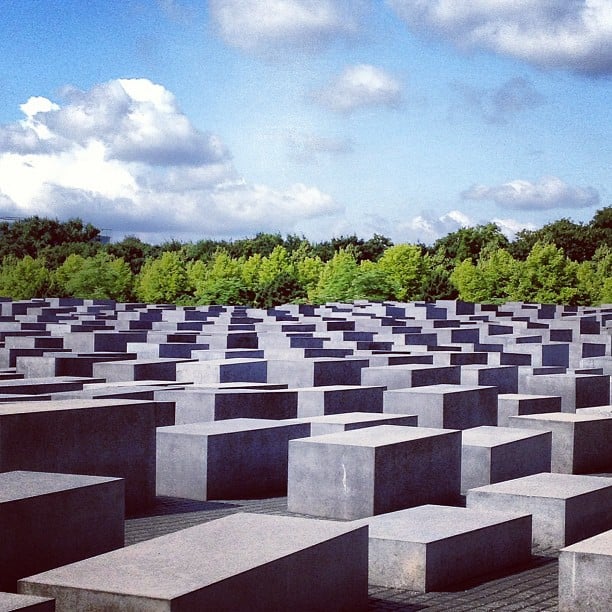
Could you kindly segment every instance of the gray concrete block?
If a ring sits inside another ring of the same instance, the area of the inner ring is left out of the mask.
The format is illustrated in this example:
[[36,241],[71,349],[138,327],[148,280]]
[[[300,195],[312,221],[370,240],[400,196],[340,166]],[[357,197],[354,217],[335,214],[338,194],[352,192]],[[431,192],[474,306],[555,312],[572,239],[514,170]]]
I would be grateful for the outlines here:
[[161,391],[156,392],[156,399],[175,402],[175,425],[199,422],[205,422],[241,418],[274,419],[284,419],[295,418],[298,413],[298,396],[295,390],[224,389],[189,387],[181,390]]
[[559,558],[559,612],[609,612],[612,608],[612,529],[562,549]]
[[510,427],[527,428],[535,430],[552,432],[552,457],[551,470],[558,473],[579,474],[612,471],[612,419],[608,414],[588,413],[581,411],[576,413],[550,413],[510,417]]
[[540,549],[558,549],[612,528],[612,478],[550,473],[541,473],[477,488],[470,489],[466,495],[466,507],[484,510],[530,513],[533,517],[532,530],[533,537],[532,542],[533,546]]
[[372,367],[362,369],[361,385],[383,385],[388,389],[408,388],[439,384],[461,384],[461,366],[439,366],[419,364],[411,364],[409,365],[396,365],[389,367]]
[[93,364],[93,372],[94,376],[103,378],[108,382],[115,382],[145,380],[154,380],[177,381],[177,365],[191,362],[191,360],[183,359],[160,359],[143,359],[107,362],[99,362]]
[[475,509],[434,505],[425,505],[373,517],[355,522],[359,524],[367,523],[369,527],[369,580],[371,584],[420,592],[447,590],[454,585],[491,572],[527,562],[531,556],[531,516],[527,514],[483,511]]
[[289,444],[288,509],[293,512],[332,518],[355,519],[427,503],[454,503],[458,499],[460,487],[460,431],[383,425],[338,433],[293,440]]
[[465,429],[482,425],[497,425],[497,388],[492,386],[488,387],[464,385],[442,384],[412,388],[388,390],[384,392],[384,413],[417,414],[419,426],[452,429]]
[[562,412],[574,412],[578,408],[610,404],[610,375],[567,374],[552,374],[544,376],[534,375],[525,376],[522,393],[562,396]]
[[55,597],[57,612],[73,612],[77,610],[102,610],[109,611],[138,610],[156,611],[249,610],[267,612],[330,610],[337,611],[368,610],[367,580],[367,528],[327,521],[256,514],[235,514],[230,516],[21,580],[18,589],[23,593]]
[[121,479],[90,476],[20,471],[0,473],[0,582],[0,590],[15,590],[18,579],[36,573],[122,547],[124,543],[124,483]]
[[309,425],[305,423],[295,423],[272,420],[240,418],[206,423],[197,423],[157,428],[157,494],[198,500],[219,499],[244,499],[253,497],[285,495],[287,486],[287,460],[289,439],[308,436]]
[[224,383],[235,382],[254,382],[267,383],[267,361],[260,359],[229,359],[227,360],[212,360],[181,363],[176,366],[176,382],[190,382],[194,384]]
[[12,612],[20,610],[26,610],[36,612],[55,612],[55,600],[51,598],[41,597],[11,593],[0,592],[0,612]]
[[367,427],[382,425],[392,425],[417,427],[417,415],[388,414],[357,412],[349,412],[351,413],[334,414],[311,417],[304,417],[296,419],[292,422],[302,422],[310,424],[309,436],[314,436],[323,435]]
[[538,432],[528,429],[483,426],[464,430],[462,434],[462,482],[461,491],[463,495],[469,489],[542,472],[551,472],[551,452],[552,434],[547,431]]
[[510,422],[508,417],[515,416],[556,412],[561,412],[561,396],[518,394],[500,394],[498,397],[498,420],[497,425],[501,427],[508,427]]
[[497,366],[489,365],[464,365],[461,369],[461,384],[466,385],[493,386],[497,387],[499,393],[518,393],[518,366],[510,365],[501,365]]
[[286,382],[290,388],[297,388],[318,386],[361,385],[361,370],[368,367],[368,359],[355,359],[351,358],[339,359],[320,357],[322,358],[285,359],[281,360],[275,359],[268,360],[268,382]]
[[4,404],[0,411],[0,471],[24,470],[120,477],[125,479],[126,507],[129,513],[152,504],[155,494],[155,429],[158,417],[158,410],[155,402],[92,399]]
[[304,417],[339,414],[349,412],[366,412],[370,413],[383,411],[383,386],[334,385],[322,387],[305,387],[297,389],[298,403],[297,417]]

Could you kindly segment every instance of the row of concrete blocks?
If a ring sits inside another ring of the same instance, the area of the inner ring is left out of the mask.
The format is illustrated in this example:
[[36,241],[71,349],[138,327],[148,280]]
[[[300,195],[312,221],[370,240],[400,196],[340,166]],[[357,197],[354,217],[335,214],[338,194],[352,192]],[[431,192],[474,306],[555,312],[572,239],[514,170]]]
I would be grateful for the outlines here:
[[[608,610],[612,599],[609,571],[612,560],[610,521],[612,506],[612,478],[539,474],[469,491],[466,508],[428,504],[345,523],[307,518],[238,514],[123,549],[123,523],[116,511],[123,491],[121,480],[57,474],[14,472],[1,475],[3,487],[13,499],[3,501],[0,508],[3,529],[13,527],[13,538],[3,550],[3,589],[18,580],[18,593],[42,598],[34,601],[0,594],[1,609],[24,609],[33,604],[63,611],[86,609],[107,610],[243,610],[367,610],[367,583],[419,591],[441,590],[470,579],[530,561],[533,540],[548,546],[561,547],[559,586],[561,610]],[[87,529],[82,511],[94,510],[98,530]],[[31,534],[25,526],[29,523],[39,527]]]

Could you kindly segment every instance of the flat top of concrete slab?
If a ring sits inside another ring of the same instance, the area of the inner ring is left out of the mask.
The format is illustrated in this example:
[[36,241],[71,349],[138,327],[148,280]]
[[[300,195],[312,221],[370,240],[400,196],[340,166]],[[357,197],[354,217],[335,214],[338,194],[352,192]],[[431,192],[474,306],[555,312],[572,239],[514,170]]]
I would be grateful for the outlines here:
[[333,414],[299,418],[292,421],[297,422],[322,423],[345,424],[383,420],[401,419],[408,416],[412,416],[416,418],[416,415],[405,414],[387,413],[350,412],[350,413]]
[[612,489],[612,478],[593,476],[552,473],[541,473],[471,489],[467,493],[468,498],[473,493],[487,493],[504,494],[526,497],[553,498],[558,499],[568,499],[600,489]]
[[611,418],[610,416],[604,413],[582,413],[578,412],[574,413],[554,412],[549,413],[544,413],[528,415],[514,415],[509,417],[511,421],[518,423],[521,421],[540,421],[547,422],[551,421],[560,422],[567,422],[569,423],[601,420],[604,421]]
[[110,383],[106,382],[96,383],[88,383],[84,384],[84,389],[89,390],[112,388],[121,388],[126,387],[130,388],[135,387],[174,387],[186,385],[191,385],[187,382],[179,382],[156,380],[140,380],[136,381],[119,381]]
[[17,594],[13,593],[0,592],[0,611],[4,612],[8,612],[16,610],[24,609],[30,606],[54,601],[54,599],[30,595]]
[[[486,389],[497,389],[497,387],[491,386],[462,385],[460,384],[435,384],[418,387],[405,388],[389,390],[384,392],[393,394],[397,393],[404,394],[424,394],[433,395],[461,393]],[[391,366],[394,368],[397,366]]]
[[421,543],[427,543],[495,525],[511,520],[530,515],[504,512],[484,511],[479,509],[433,505],[424,505],[416,507],[379,515],[352,522],[356,524],[369,524],[369,538],[379,539],[400,540]]
[[612,557],[612,530],[607,531],[596,535],[576,543],[560,550],[562,554],[565,551],[571,552],[592,554]]
[[293,389],[292,390],[298,391],[299,394],[306,393],[312,393],[323,394],[327,392],[349,391],[357,391],[365,389],[369,390],[372,389],[385,389],[384,385],[330,385],[326,386],[306,387],[301,387]]
[[612,417],[612,405],[605,406],[600,406],[592,407],[580,408],[576,410],[576,414],[582,414],[587,415],[600,414],[605,416]]
[[304,443],[329,444],[352,446],[373,447],[379,447],[436,436],[454,434],[459,434],[457,430],[399,426],[393,425],[382,425],[371,427],[299,439],[291,442]]
[[24,413],[47,412],[105,407],[143,405],[151,405],[152,401],[142,400],[110,399],[95,399],[73,399],[42,401],[14,402],[3,404],[0,409],[0,419],[4,416]]
[[121,480],[120,478],[55,473],[23,471],[0,472],[0,503],[4,503],[53,493]]
[[446,370],[451,369],[456,370],[461,366],[444,366],[429,364],[396,364],[398,365],[386,366],[377,366],[368,368],[368,370],[378,371],[399,372],[429,370]]
[[507,393],[498,395],[498,400],[530,400],[545,399],[556,398],[560,396],[548,395],[528,394],[516,393],[518,394],[510,393]]
[[56,585],[153,598],[167,601],[216,583],[322,542],[349,533],[358,528],[348,523],[344,523],[305,518],[239,513],[55,569],[27,578],[23,582]]
[[549,432],[527,429],[493,426],[481,426],[473,428],[462,430],[462,445],[467,446],[492,447],[525,439],[549,435]]
[[191,435],[195,436],[210,435],[215,435],[238,432],[276,428],[282,428],[296,425],[295,420],[282,420],[268,419],[246,418],[238,418],[216,421],[203,422],[161,427],[156,428],[158,433],[165,433]]

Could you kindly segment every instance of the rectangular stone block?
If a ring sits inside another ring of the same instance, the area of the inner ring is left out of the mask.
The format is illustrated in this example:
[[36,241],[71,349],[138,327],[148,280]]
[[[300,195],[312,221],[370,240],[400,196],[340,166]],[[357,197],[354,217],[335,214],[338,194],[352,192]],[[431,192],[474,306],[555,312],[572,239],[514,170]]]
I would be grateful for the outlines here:
[[562,412],[574,412],[578,408],[610,404],[610,375],[596,375],[567,373],[565,374],[552,374],[544,376],[534,375],[525,376],[522,393],[553,395],[562,396]]
[[289,444],[288,509],[293,512],[330,518],[355,519],[427,503],[454,503],[458,499],[460,487],[460,431],[383,425],[338,433],[293,440]]
[[466,495],[466,507],[484,510],[530,513],[533,517],[532,528],[532,545],[539,549],[558,549],[612,528],[612,478],[550,473],[541,473],[477,488],[470,489]]
[[124,543],[124,483],[122,479],[75,475],[20,471],[0,472],[0,590],[15,590],[18,579],[36,573],[122,547]]
[[219,499],[244,499],[253,497],[285,495],[287,487],[287,457],[289,440],[309,435],[309,425],[304,423],[286,423],[282,421],[240,418],[206,423],[197,423],[157,428],[157,494],[198,500]]
[[268,360],[268,382],[276,383],[283,382],[288,384],[290,388],[297,388],[318,386],[355,385],[361,385],[361,370],[368,367],[368,360],[347,358],[339,359],[321,357],[317,358],[287,359],[280,360],[274,359]]
[[518,393],[518,366],[510,365],[501,365],[497,366],[487,365],[464,365],[461,369],[461,384],[466,385],[493,386],[497,387],[499,393]]
[[309,436],[315,436],[328,434],[381,425],[392,425],[417,427],[417,415],[388,414],[357,412],[351,412],[349,413],[335,414],[312,417],[304,417],[293,420],[296,422],[302,422],[310,424]]
[[454,585],[491,572],[527,562],[531,556],[531,516],[527,514],[484,511],[467,508],[432,505],[424,505],[357,521],[369,524],[369,580],[371,584],[420,592],[447,590]]
[[362,372],[361,385],[383,385],[388,389],[406,388],[440,384],[461,384],[461,366],[439,366],[420,364],[411,364],[409,365],[396,365],[389,367],[375,367],[365,368]]
[[177,365],[185,363],[190,363],[192,360],[180,359],[144,359],[108,362],[93,363],[93,370],[94,376],[103,378],[108,382],[115,382],[145,380],[156,380],[177,381]]
[[0,471],[24,470],[120,477],[125,479],[126,509],[131,512],[152,504],[155,494],[155,432],[158,416],[156,402],[90,399],[4,404],[0,410]]
[[202,384],[236,382],[256,382],[267,383],[267,361],[260,359],[229,359],[227,360],[213,360],[179,363],[176,368],[176,382],[190,382],[197,385]]
[[394,413],[417,414],[419,426],[450,429],[465,429],[482,425],[497,425],[497,387],[489,387],[447,384],[440,384],[407,389],[399,389],[384,391],[384,413]]
[[552,433],[545,431],[539,432],[528,429],[483,426],[464,430],[462,434],[462,482],[461,491],[463,495],[469,489],[542,472],[551,472],[551,451]]
[[367,582],[368,528],[333,522],[291,517],[239,513],[24,579],[19,584],[19,592],[55,598],[57,612],[73,612],[77,610],[101,610],[116,612],[127,610],[169,611],[233,610],[309,612],[313,610],[355,611],[368,610]]
[[11,593],[0,592],[0,611],[5,612],[12,612],[20,610],[26,610],[32,612],[55,612],[55,602],[52,598],[41,597]]
[[205,422],[241,418],[272,419],[288,419],[297,417],[298,396],[296,390],[219,389],[194,387],[180,390],[164,391],[159,391],[155,394],[157,399],[175,402],[175,425],[199,422]]
[[339,414],[347,412],[383,412],[383,398],[384,386],[369,386],[333,385],[322,387],[308,387],[296,389],[298,400],[298,417],[304,417]]
[[516,416],[556,412],[561,412],[561,397],[557,396],[518,394],[500,394],[498,397],[498,426],[503,427],[508,427],[510,423],[509,416]]
[[572,545],[561,550],[559,558],[559,612],[609,612],[612,608],[612,529]]
[[510,417],[510,426],[552,432],[552,457],[551,470],[558,473],[579,474],[612,471],[612,419],[609,415],[594,413],[585,413],[581,411],[576,413],[550,413]]

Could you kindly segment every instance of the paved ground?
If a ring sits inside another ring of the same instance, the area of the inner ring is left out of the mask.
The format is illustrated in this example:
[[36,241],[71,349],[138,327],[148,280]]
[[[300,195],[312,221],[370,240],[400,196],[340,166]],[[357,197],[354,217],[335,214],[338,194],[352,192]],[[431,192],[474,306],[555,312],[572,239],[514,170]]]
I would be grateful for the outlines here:
[[[529,564],[501,574],[489,575],[477,581],[460,585],[452,591],[421,594],[414,592],[374,586],[369,586],[370,611],[403,611],[414,612],[422,610],[429,612],[454,611],[528,611],[557,610],[557,559],[555,553],[548,551],[538,551]],[[160,497],[154,507],[145,515],[131,518],[126,521],[126,545],[132,544],[241,511],[271,514],[289,515],[286,497],[261,500],[236,500],[220,502],[202,502]]]

